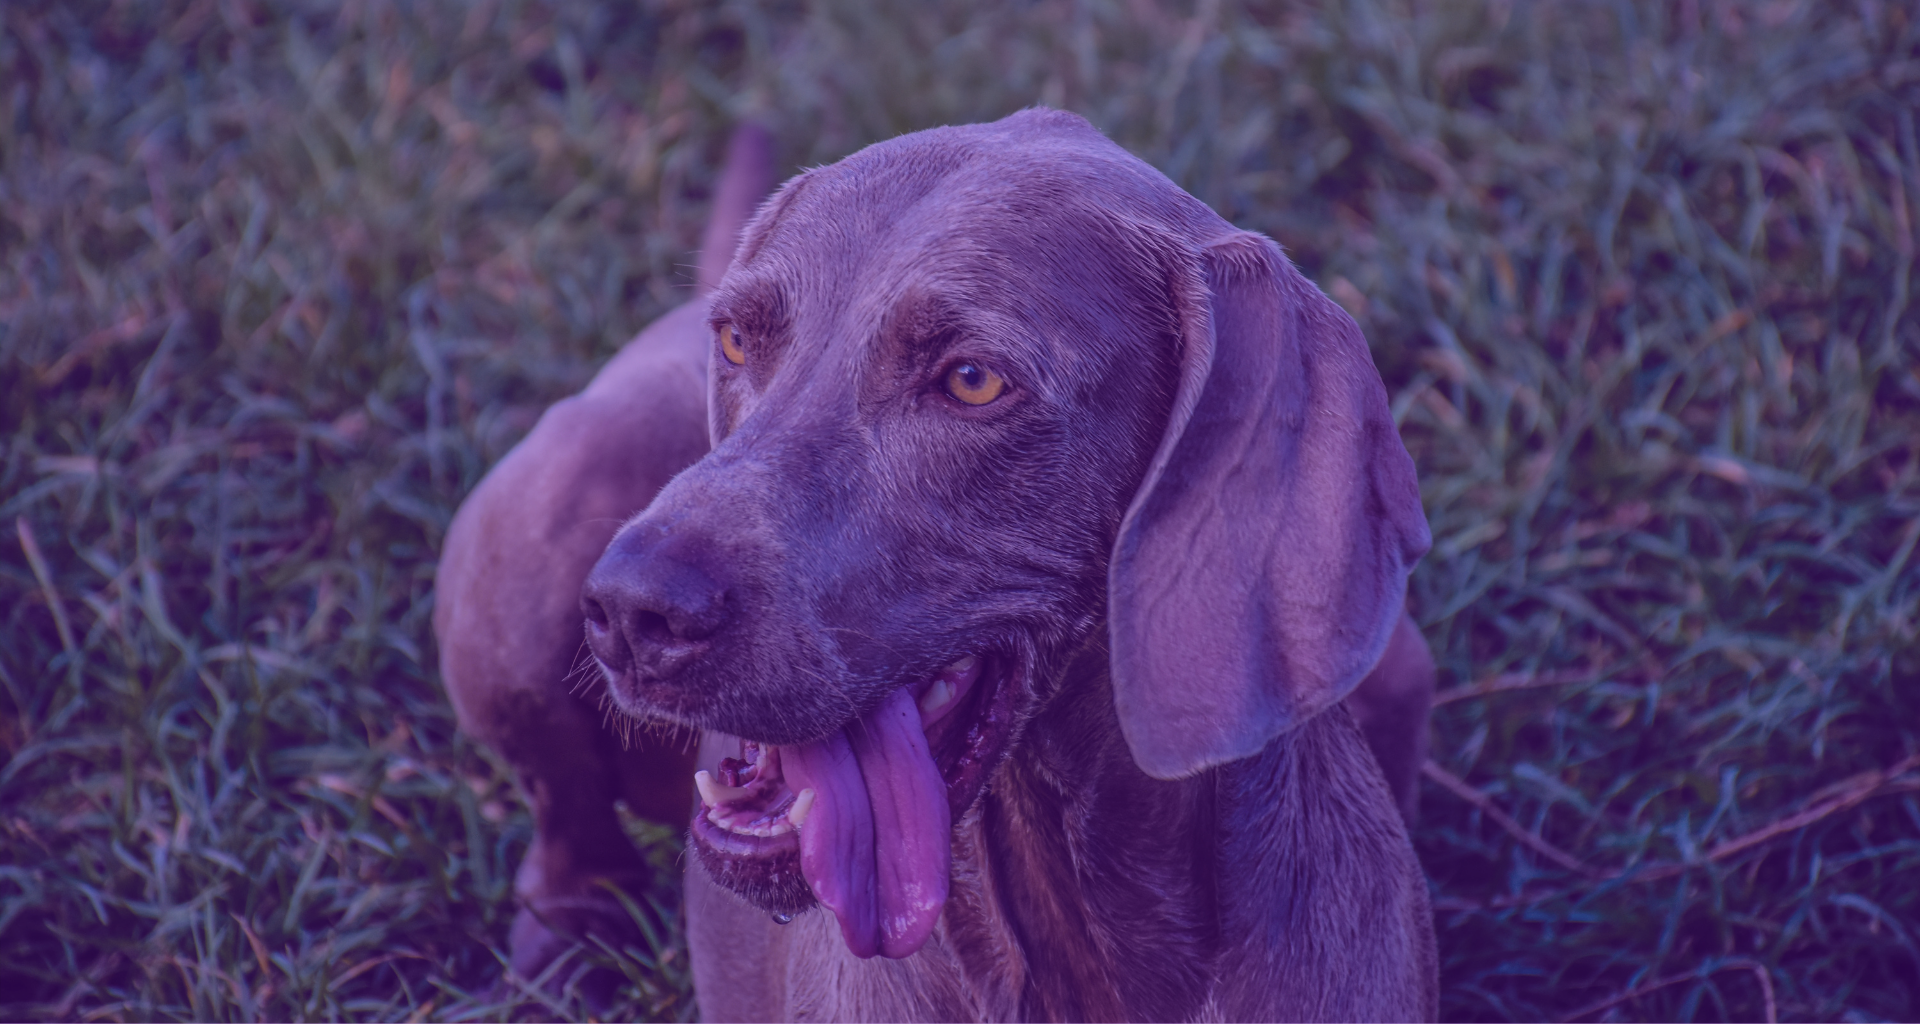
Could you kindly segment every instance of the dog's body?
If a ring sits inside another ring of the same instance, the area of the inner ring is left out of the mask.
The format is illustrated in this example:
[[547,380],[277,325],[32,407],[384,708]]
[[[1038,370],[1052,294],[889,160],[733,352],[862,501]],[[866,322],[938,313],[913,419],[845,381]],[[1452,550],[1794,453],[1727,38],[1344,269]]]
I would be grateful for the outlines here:
[[[702,729],[703,800],[687,879],[688,929],[699,1002],[708,1019],[1411,1019],[1436,1013],[1435,962],[1425,888],[1403,826],[1423,750],[1433,668],[1401,603],[1406,571],[1428,542],[1406,460],[1357,330],[1265,241],[1232,228],[1074,117],[1035,110],[996,124],[910,135],[794,180],[753,221],[729,272],[702,263],[703,296],[644,331],[581,395],[555,407],[468,500],[447,537],[436,620],[445,677],[465,729],[502,750],[533,800],[539,831],[519,877],[514,966],[531,973],[581,933],[618,931],[618,914],[595,880],[628,881],[639,869],[611,806],[683,821],[694,755],[650,739],[623,751],[566,683],[585,609],[591,643],[620,709]],[[707,246],[721,252],[762,186],[764,139],[748,137],[730,164]],[[754,785],[777,835],[756,837],[722,824]],[[822,837],[867,837],[857,856]],[[898,902],[937,881],[942,900]]]

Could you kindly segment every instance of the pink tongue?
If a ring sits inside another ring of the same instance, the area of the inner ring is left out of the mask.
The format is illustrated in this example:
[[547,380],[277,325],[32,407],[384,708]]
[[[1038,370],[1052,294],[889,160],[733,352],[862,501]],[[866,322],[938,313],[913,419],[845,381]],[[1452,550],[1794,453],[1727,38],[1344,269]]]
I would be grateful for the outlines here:
[[945,785],[927,747],[919,711],[907,687],[890,694],[876,710],[833,735],[807,745],[781,748],[781,763],[791,789],[814,788],[815,802],[800,830],[801,869],[817,899],[836,916],[849,949],[857,956],[907,957],[919,949],[930,934],[946,902],[950,862],[950,814]]

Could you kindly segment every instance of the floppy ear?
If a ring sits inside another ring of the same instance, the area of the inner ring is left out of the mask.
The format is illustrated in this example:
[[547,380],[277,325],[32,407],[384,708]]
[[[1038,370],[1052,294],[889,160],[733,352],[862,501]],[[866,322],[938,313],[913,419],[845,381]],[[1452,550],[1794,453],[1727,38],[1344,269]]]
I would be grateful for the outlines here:
[[1408,572],[1431,543],[1412,464],[1392,421],[1384,388],[1356,324],[1295,269],[1272,240],[1240,231],[1176,255],[1173,290],[1181,342],[1181,378],[1172,415],[1150,468],[1123,521],[1109,568],[1109,613],[1113,687],[1121,727],[1137,763],[1148,775],[1170,780],[1249,755],[1345,696],[1376,663],[1403,608]]

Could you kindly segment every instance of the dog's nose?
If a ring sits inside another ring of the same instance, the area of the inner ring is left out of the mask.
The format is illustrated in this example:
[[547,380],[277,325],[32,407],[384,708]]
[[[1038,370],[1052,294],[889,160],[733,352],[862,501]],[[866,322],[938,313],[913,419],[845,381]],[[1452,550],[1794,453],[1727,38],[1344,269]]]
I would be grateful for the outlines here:
[[727,616],[727,589],[685,540],[644,526],[623,532],[608,548],[589,575],[580,594],[589,647],[611,672],[623,673],[630,668],[647,678],[666,679],[703,653]]

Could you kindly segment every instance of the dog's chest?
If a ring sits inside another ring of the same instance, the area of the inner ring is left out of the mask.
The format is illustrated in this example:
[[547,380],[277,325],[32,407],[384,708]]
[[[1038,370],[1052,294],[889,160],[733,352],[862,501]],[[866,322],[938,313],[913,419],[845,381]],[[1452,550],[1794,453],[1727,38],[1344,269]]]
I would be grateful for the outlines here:
[[785,1001],[788,1020],[954,1021],[985,1019],[942,928],[914,956],[900,960],[878,957],[862,960],[849,954],[833,919],[822,911],[803,914],[786,928]]
[[920,952],[904,960],[855,958],[847,949],[833,917],[818,909],[801,914],[784,927],[716,886],[694,865],[687,874],[689,947],[701,1016],[708,1020],[952,1021],[1010,1019],[1017,1013],[1011,979],[993,976],[967,978],[945,920]]

